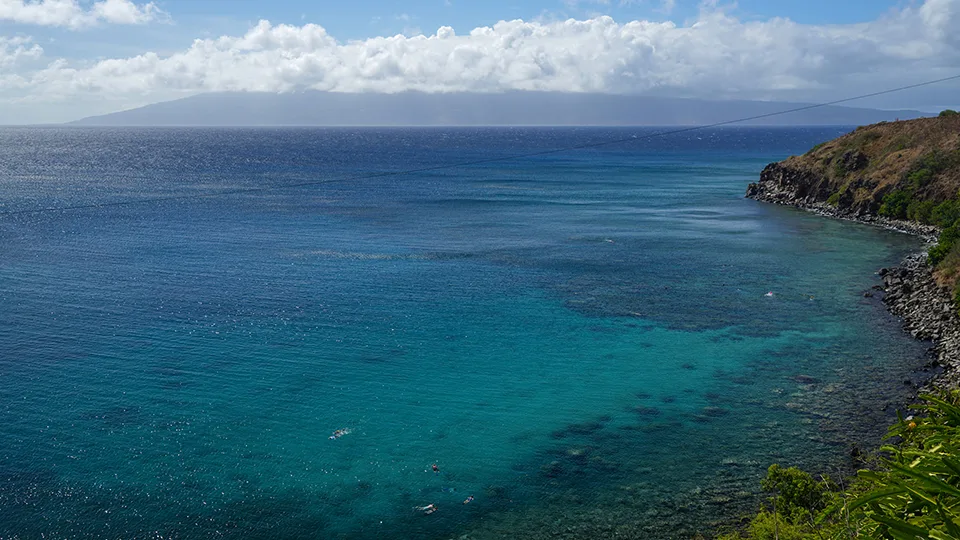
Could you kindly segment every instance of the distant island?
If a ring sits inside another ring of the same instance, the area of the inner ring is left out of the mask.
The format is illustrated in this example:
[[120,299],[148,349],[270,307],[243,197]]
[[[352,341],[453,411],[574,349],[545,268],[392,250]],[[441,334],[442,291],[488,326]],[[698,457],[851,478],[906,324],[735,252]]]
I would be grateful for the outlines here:
[[210,93],[79,120],[70,124],[85,126],[547,126],[637,126],[704,125],[752,117],[742,125],[855,125],[922,117],[925,113],[913,110],[885,110],[832,106],[820,107],[781,115],[761,117],[806,106],[802,103],[751,101],[716,101],[693,99],[641,96],[520,91],[501,93],[438,93],[406,92],[391,94],[306,91],[284,94],[244,92]]

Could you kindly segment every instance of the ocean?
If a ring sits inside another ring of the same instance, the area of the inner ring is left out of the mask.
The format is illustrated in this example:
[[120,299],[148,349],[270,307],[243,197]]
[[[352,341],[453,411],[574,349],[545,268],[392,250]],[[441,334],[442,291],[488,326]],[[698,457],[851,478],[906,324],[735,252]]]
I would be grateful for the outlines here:
[[[687,538],[733,522],[761,500],[759,480],[772,462],[836,474],[851,470],[851,447],[873,448],[923,379],[926,344],[910,339],[870,292],[878,270],[923,247],[915,237],[743,199],[764,165],[804,151],[851,128],[725,128],[653,136],[655,128],[207,129],[0,128],[0,538],[605,538]],[[613,140],[619,143],[553,153],[541,152]]]

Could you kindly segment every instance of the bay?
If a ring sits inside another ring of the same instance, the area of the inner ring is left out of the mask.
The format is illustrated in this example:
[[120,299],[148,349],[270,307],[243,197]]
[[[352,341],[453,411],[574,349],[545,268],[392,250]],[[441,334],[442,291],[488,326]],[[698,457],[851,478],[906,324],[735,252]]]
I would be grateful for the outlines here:
[[[742,193],[764,166],[849,130],[832,128],[715,128],[660,136],[651,128],[236,129],[2,128],[0,141],[0,537],[347,538],[552,537],[599,537],[617,529],[654,538],[688,537],[757,504],[759,479],[770,462],[839,471],[850,467],[849,445],[874,446],[914,390],[902,381],[921,381],[925,345],[913,341],[866,291],[879,282],[873,272],[922,247],[912,237],[745,200]],[[555,153],[542,152],[615,140],[623,142]],[[428,516],[415,509],[430,504],[440,508]]]

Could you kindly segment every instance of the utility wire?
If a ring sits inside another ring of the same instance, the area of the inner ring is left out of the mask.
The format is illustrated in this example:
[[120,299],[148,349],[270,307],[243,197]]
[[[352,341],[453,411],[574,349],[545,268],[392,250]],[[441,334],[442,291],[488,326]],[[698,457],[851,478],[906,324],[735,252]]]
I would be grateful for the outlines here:
[[555,154],[577,150],[594,148],[629,142],[636,142],[661,137],[735,124],[830,106],[882,95],[890,94],[960,79],[960,74],[951,76],[821,103],[806,105],[790,109],[701,125],[656,132],[640,136],[635,136],[569,146],[547,150],[433,166],[348,176],[338,178],[260,187],[242,188],[205,193],[146,198],[105,203],[99,203],[10,211],[0,211],[0,217],[18,215],[112,207],[151,203],[255,193],[315,186],[333,183],[346,182],[429,172],[487,164]]

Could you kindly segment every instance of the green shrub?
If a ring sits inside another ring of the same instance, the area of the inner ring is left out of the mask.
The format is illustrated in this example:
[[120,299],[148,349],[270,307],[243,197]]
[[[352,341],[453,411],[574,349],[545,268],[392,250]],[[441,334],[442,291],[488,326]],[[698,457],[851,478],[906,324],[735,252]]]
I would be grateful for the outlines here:
[[839,201],[841,196],[841,192],[836,192],[829,196],[826,202],[830,205],[835,206],[835,207],[839,205]]
[[747,536],[742,536],[738,533],[718,536],[716,540],[742,540],[746,539],[761,540],[804,540],[816,538],[811,532],[805,530],[805,527],[790,523],[781,516],[762,509],[751,521],[746,531]]
[[947,110],[944,110],[939,113],[939,117],[946,117],[957,116],[959,114],[957,111],[949,109],[945,109]]
[[938,174],[952,167],[960,165],[960,151],[947,152],[937,149],[926,154],[917,159],[906,173],[906,179],[915,190],[926,185]]
[[938,244],[930,248],[928,252],[928,259],[931,265],[935,266],[939,264],[943,260],[944,260],[949,253],[951,246],[946,246],[938,243]]
[[948,226],[960,219],[960,201],[955,199],[945,201],[933,208],[930,218],[931,223],[943,228]]
[[907,219],[914,220],[923,223],[928,224],[932,223],[931,218],[935,203],[932,201],[926,201],[914,200],[909,203],[906,212]]
[[905,219],[907,216],[907,209],[911,201],[913,194],[911,191],[903,190],[896,190],[889,193],[883,197],[881,206],[878,213],[882,216],[898,219]]
[[836,177],[844,177],[848,172],[844,164],[840,158],[837,158],[833,165],[833,172]]
[[932,180],[935,174],[933,170],[926,168],[922,168],[908,173],[907,179],[911,186],[915,189],[925,186],[931,180]]
[[937,265],[943,261],[960,238],[960,222],[955,222],[954,224],[944,229],[939,236],[938,243],[929,250],[928,255],[929,261],[931,265]]
[[887,147],[887,152],[901,151],[913,146],[915,142],[910,138],[905,135],[900,135],[895,137]]
[[809,474],[795,467],[784,468],[774,464],[769,467],[767,477],[760,483],[763,489],[774,493],[774,499],[775,509],[792,523],[806,522],[826,507],[828,501],[827,492],[828,481],[817,481]]

